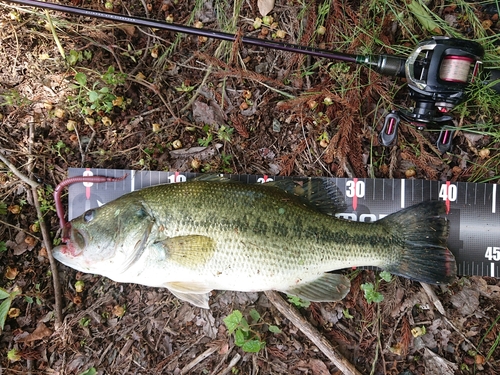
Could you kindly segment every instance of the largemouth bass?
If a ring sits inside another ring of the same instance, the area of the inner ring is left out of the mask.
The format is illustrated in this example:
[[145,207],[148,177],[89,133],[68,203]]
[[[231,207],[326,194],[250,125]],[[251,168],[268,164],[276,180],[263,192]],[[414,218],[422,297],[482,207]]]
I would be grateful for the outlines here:
[[455,258],[447,248],[448,222],[440,216],[445,211],[443,202],[426,202],[401,210],[373,223],[351,222],[332,216],[343,208],[341,192],[329,180],[309,179],[298,182],[287,180],[251,185],[211,178],[207,180],[195,180],[183,183],[154,186],[127,194],[99,208],[89,210],[69,223],[63,230],[67,243],[54,249],[54,257],[65,265],[86,273],[100,274],[118,282],[136,283],[154,287],[166,287],[178,298],[207,309],[211,290],[256,291],[277,290],[312,301],[336,301],[344,298],[350,288],[349,278],[329,271],[358,266],[375,266],[397,275],[428,283],[449,283],[456,277]]

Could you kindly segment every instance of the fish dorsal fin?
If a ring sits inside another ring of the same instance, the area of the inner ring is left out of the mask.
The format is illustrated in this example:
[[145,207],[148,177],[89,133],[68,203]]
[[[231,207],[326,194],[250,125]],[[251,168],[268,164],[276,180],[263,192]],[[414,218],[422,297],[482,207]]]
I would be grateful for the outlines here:
[[218,174],[202,174],[190,180],[191,181],[219,182],[224,183],[237,183],[239,182]]
[[283,290],[282,292],[296,296],[314,302],[332,302],[341,300],[346,296],[350,289],[350,281],[345,275],[325,273],[317,279],[308,283],[296,285],[297,286],[287,290]]
[[321,178],[307,178],[305,179],[286,179],[269,182],[266,185],[275,187],[299,197],[309,206],[321,212],[332,216],[337,213],[344,211],[346,207],[343,194],[331,179]]
[[203,308],[208,309],[209,307],[208,303],[211,289],[205,285],[201,283],[193,282],[169,282],[164,285],[169,289],[171,293],[181,300],[186,301],[196,306]]
[[155,244],[156,245],[160,244],[164,248],[166,257],[170,260],[184,266],[195,266],[205,264],[213,255],[215,251],[215,241],[209,237],[201,235],[189,235],[187,236],[180,236],[163,239]]

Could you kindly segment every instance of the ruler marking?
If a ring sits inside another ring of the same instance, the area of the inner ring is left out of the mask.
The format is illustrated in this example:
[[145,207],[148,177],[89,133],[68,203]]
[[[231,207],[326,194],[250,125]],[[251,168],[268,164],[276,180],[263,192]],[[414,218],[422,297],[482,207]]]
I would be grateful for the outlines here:
[[[450,201],[452,206],[457,207],[459,216],[451,217],[457,221],[451,223],[457,229],[459,238],[464,247],[464,250],[456,242],[451,242],[452,251],[457,251],[457,263],[460,275],[476,275],[500,278],[500,263],[495,259],[481,256],[482,246],[492,246],[491,241],[499,241],[496,230],[500,227],[497,214],[497,205],[499,201],[497,184],[465,183],[458,183],[460,193],[456,195],[457,201]],[[401,209],[407,207],[423,198],[435,198],[435,194],[439,195],[440,187],[444,182],[434,181],[412,180],[408,182],[409,194],[406,190],[407,179],[400,179],[399,186],[396,180],[384,180],[367,179],[358,179],[357,183],[370,182],[373,189],[372,198],[368,198],[368,191],[357,200],[358,205],[362,202],[366,203],[369,209],[375,210],[390,199],[397,205],[396,200],[400,200]],[[121,176],[126,172],[130,174],[130,182],[125,182],[121,185],[94,184],[95,193],[104,192],[104,203],[113,199],[114,194],[120,196],[124,194],[128,184],[131,192],[158,182],[152,175],[154,172],[164,180],[162,176],[174,174],[157,171],[113,170],[99,168],[91,169],[96,175]],[[75,214],[85,202],[78,195],[78,199],[69,200],[70,209]],[[346,180],[353,180],[332,177],[333,181],[345,192]],[[255,178],[251,175],[231,175],[230,178],[236,177],[243,181],[251,182]],[[473,231],[483,225],[486,232],[484,236],[481,230],[478,234]],[[484,208],[479,204],[481,188],[483,191]],[[84,192],[79,186],[78,189],[74,189],[79,194]],[[79,175],[86,168],[82,168],[75,174]],[[452,183],[449,183],[448,190],[449,194]],[[70,168],[70,176],[75,175]],[[490,214],[486,213],[490,205]],[[493,188],[488,192],[490,184]],[[282,176],[275,177],[281,180]],[[390,182],[391,186],[385,186]],[[482,218],[484,212],[486,217]],[[186,174],[192,176],[196,174]]]
[[496,196],[497,184],[493,184],[492,193],[492,213],[496,213]]
[[405,180],[403,179],[401,179],[401,208],[405,208]]
[[391,183],[391,196],[393,202],[395,199],[395,184],[394,179]]

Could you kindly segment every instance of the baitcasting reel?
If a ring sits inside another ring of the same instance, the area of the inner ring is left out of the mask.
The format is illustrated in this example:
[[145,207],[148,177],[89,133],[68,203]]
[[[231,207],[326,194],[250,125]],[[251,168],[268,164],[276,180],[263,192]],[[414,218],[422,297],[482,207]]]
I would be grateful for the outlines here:
[[442,37],[434,37],[433,39],[420,43],[404,63],[404,75],[407,80],[410,97],[415,101],[415,106],[410,110],[400,109],[387,115],[380,136],[381,143],[386,146],[391,144],[397,139],[397,129],[401,119],[413,124],[420,130],[437,125],[441,125],[441,131],[437,143],[438,149],[444,153],[450,149],[454,130],[450,130],[452,123],[452,117],[447,113],[465,99],[465,89],[477,77],[484,51],[483,47],[477,42],[459,39]]

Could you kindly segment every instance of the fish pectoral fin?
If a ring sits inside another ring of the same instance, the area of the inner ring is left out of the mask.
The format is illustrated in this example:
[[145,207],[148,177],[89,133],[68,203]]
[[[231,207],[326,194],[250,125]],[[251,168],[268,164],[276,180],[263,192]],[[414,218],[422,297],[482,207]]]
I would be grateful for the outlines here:
[[187,236],[180,236],[164,239],[159,242],[164,248],[166,253],[167,258],[181,265],[191,267],[205,264],[213,255],[215,251],[215,242],[211,237],[200,235],[189,235]]
[[317,279],[308,283],[300,284],[292,288],[281,291],[313,302],[332,302],[341,300],[346,296],[350,289],[350,281],[345,275],[325,273]]
[[203,308],[208,309],[209,307],[208,303],[211,289],[202,283],[190,282],[169,282],[164,285],[169,289],[171,293],[181,300],[186,301],[196,306]]

